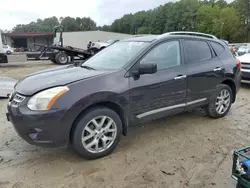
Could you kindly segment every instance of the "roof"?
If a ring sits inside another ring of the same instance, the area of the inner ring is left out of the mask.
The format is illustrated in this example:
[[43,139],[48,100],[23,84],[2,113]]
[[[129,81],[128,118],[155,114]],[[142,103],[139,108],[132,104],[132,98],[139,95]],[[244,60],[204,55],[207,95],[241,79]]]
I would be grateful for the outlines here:
[[53,36],[53,32],[45,32],[43,33],[11,33],[7,34],[8,36],[13,37],[32,37],[47,36]]
[[183,31],[174,31],[176,32],[171,32],[165,33],[159,36],[159,38],[160,38],[171,35],[180,35],[184,36],[182,35],[192,36],[203,37],[208,38],[217,39],[217,37],[213,35],[208,34],[199,32]]
[[155,40],[156,40],[159,35],[144,35],[142,36],[137,36],[129,38],[122,40],[123,41],[129,41],[144,42],[151,42]]
[[125,39],[122,41],[127,41],[144,42],[151,42],[155,40],[167,38],[176,38],[180,37],[191,38],[199,38],[213,40],[224,42],[226,44],[227,44],[226,41],[222,40],[220,40],[214,36],[209,34],[202,33],[196,32],[188,32],[185,31],[181,32],[172,32],[164,33],[160,35],[150,35],[132,36],[131,38]]

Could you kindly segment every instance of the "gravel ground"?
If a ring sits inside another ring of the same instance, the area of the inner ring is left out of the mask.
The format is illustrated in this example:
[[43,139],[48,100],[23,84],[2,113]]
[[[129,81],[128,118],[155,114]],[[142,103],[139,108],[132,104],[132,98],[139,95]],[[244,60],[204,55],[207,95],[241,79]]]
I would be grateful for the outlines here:
[[[4,113],[7,100],[0,98],[0,107],[2,110],[0,113],[0,188],[69,188],[98,188],[102,187],[107,188],[143,188],[147,187],[168,188],[206,188],[231,188],[235,187],[235,182],[231,178],[231,170],[232,162],[231,155],[233,150],[249,145],[250,109],[250,85],[243,85],[238,95],[237,100],[229,114],[224,118],[216,120],[206,117],[201,110],[196,110],[156,121],[137,127],[129,132],[128,136],[123,138],[114,153],[109,156],[97,160],[89,161],[85,160],[74,154],[71,149],[64,148],[56,149],[45,149],[27,144],[26,142],[19,138],[12,126],[6,119]],[[0,75],[12,77],[18,79],[30,73],[47,68],[54,67],[53,63],[37,61],[29,63],[12,63],[8,65],[0,65]]]

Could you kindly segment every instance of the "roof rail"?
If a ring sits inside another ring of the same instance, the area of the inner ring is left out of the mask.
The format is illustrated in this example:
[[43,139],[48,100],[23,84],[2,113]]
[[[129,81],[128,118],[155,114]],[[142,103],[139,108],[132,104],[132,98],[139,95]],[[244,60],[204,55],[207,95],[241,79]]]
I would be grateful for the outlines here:
[[208,34],[197,32],[180,31],[175,31],[177,32],[171,32],[165,33],[161,35],[159,35],[158,39],[166,36],[175,35],[187,35],[196,36],[210,38],[214,39],[218,39],[216,36]]

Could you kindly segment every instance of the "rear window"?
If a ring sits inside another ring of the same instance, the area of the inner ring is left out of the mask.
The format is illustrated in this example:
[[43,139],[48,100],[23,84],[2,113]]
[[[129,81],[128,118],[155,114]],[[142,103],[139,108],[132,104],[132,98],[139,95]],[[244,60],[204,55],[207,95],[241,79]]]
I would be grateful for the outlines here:
[[185,52],[186,60],[188,64],[190,64],[194,63],[208,60],[212,58],[212,56],[210,48],[206,41],[192,40],[185,40],[184,42]]
[[220,44],[216,42],[210,42],[210,43],[216,54],[218,56],[222,53],[223,53],[225,49],[224,46],[223,46]]

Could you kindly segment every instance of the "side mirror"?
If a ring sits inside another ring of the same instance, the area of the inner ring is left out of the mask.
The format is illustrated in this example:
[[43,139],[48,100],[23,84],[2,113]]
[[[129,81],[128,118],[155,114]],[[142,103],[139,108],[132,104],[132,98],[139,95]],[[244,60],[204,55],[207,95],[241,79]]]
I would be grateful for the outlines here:
[[157,72],[157,64],[153,63],[149,63],[147,64],[140,64],[138,69],[133,71],[132,74],[135,75],[151,74],[153,74]]

